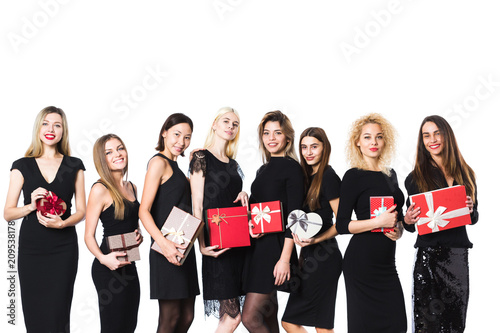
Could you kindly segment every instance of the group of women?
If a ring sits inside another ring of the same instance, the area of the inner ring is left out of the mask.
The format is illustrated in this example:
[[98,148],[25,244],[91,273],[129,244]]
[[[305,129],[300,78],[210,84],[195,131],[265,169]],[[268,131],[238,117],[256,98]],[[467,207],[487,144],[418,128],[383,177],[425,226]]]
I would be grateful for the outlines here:
[[[329,163],[331,146],[324,130],[315,126],[304,130],[299,139],[300,162],[295,153],[294,130],[288,117],[278,110],[266,113],[258,126],[259,146],[264,161],[252,183],[250,196],[242,190],[243,173],[235,159],[240,131],[240,117],[233,108],[219,109],[212,123],[203,148],[190,153],[189,179],[178,166],[177,160],[189,148],[194,122],[187,116],[178,112],[169,116],[161,128],[156,149],[158,153],[149,160],[140,204],[135,185],[128,181],[128,155],[124,142],[112,133],[96,140],[93,152],[94,163],[100,178],[93,184],[86,204],[82,160],[70,156],[66,116],[60,108],[47,107],[38,114],[34,128],[32,142],[24,157],[13,163],[4,216],[7,221],[23,218],[19,238],[18,268],[24,317],[28,332],[67,332],[70,326],[70,310],[78,259],[77,235],[74,226],[86,216],[85,243],[95,257],[91,272],[99,300],[101,332],[132,332],[136,329],[140,289],[135,263],[127,260],[124,252],[110,252],[104,237],[133,232],[139,245],[143,240],[138,219],[163,252],[150,251],[150,296],[159,303],[158,332],[187,332],[193,320],[195,299],[199,292],[195,251],[190,251],[182,266],[178,261],[185,256],[178,250],[187,248],[165,238],[161,227],[174,205],[202,220],[206,209],[249,205],[253,203],[280,200],[284,218],[295,209],[318,213],[324,222],[316,237],[302,239],[288,230],[278,233],[260,234],[249,225],[251,247],[223,249],[208,245],[207,234],[201,233],[198,239],[202,260],[202,275],[205,315],[219,318],[217,332],[234,332],[241,322],[249,332],[279,332],[277,290],[291,293],[280,325],[288,332],[305,332],[304,326],[313,326],[319,332],[333,332],[338,278],[343,271],[345,279],[349,332],[407,332],[407,320],[403,293],[395,265],[396,242],[405,229],[413,233],[421,210],[407,200],[407,215],[403,214],[404,197],[390,163],[395,151],[395,129],[379,114],[365,115],[352,124],[346,151],[351,167],[341,180]],[[414,332],[464,332],[468,301],[468,250],[471,246],[465,226],[417,237],[413,298]],[[452,129],[440,115],[424,118],[419,132],[415,168],[406,178],[405,185],[409,195],[456,185],[465,185],[472,224],[478,221],[475,175],[460,153]],[[50,190],[68,205],[63,215],[37,212],[36,201],[46,197]],[[393,196],[395,205],[375,218],[370,218],[370,196]],[[335,237],[339,234],[353,234],[342,259]],[[98,246],[95,234],[99,219],[103,227],[103,242]],[[395,228],[390,232],[370,232],[377,228]],[[24,195],[24,206],[17,206],[21,191]],[[295,244],[302,248],[298,256]],[[71,209],[73,195],[76,208]]]

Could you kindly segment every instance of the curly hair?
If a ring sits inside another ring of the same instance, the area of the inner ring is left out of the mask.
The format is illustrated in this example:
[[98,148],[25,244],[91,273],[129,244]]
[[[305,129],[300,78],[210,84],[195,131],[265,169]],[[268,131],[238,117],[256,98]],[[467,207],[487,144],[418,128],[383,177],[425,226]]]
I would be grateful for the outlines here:
[[352,123],[346,148],[346,158],[351,167],[368,170],[368,166],[365,161],[358,145],[362,132],[363,127],[368,124],[378,124],[381,128],[385,145],[379,157],[379,166],[384,174],[390,175],[390,168],[389,166],[395,154],[397,133],[391,123],[381,115],[377,113],[370,113],[358,119]]

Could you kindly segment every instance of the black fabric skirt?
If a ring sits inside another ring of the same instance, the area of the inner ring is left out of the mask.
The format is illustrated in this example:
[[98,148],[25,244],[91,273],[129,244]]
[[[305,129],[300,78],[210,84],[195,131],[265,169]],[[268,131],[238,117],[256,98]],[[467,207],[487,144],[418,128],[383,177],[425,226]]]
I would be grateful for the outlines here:
[[414,332],[437,333],[455,333],[464,332],[469,294],[469,281],[468,248],[427,247],[417,249],[413,276],[414,280],[413,300],[414,316]]
[[320,243],[312,245],[302,248],[299,260],[302,264],[297,275],[300,279],[299,292],[290,294],[282,320],[291,323],[299,325],[328,329],[334,329],[335,307],[338,281],[341,274],[342,266],[342,256],[338,246],[337,241],[333,238]]

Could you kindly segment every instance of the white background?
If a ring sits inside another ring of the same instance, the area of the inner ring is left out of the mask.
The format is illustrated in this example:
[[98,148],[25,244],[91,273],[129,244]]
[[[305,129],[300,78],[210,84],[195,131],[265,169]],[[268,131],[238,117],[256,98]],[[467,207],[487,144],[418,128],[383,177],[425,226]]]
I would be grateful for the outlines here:
[[[470,252],[471,290],[466,332],[490,332],[497,328],[499,290],[494,272],[499,253],[496,241],[500,231],[494,214],[496,201],[494,189],[498,184],[493,172],[497,147],[498,109],[500,105],[500,59],[498,7],[490,0],[460,1],[432,1],[428,0],[316,1],[210,0],[200,1],[81,1],[31,0],[2,3],[0,9],[2,62],[0,80],[3,142],[0,201],[5,202],[11,163],[22,156],[29,145],[34,118],[43,107],[50,105],[61,107],[68,115],[72,154],[82,159],[86,167],[86,193],[97,178],[91,155],[91,147],[98,136],[112,131],[122,137],[128,148],[130,160],[129,176],[141,193],[148,159],[153,155],[160,127],[168,115],[174,112],[186,112],[195,122],[191,148],[201,147],[216,110],[223,106],[232,106],[240,112],[242,135],[237,159],[246,174],[244,188],[248,191],[261,161],[257,148],[256,126],[265,112],[279,108],[291,118],[298,137],[307,126],[321,126],[326,130],[333,147],[331,164],[341,177],[347,169],[344,150],[349,125],[358,117],[369,112],[380,112],[392,122],[399,132],[398,156],[393,162],[401,186],[413,163],[419,124],[426,115],[435,114],[445,116],[453,127],[463,154],[477,174],[480,220],[478,225],[466,228],[475,247]],[[96,293],[90,275],[92,256],[83,243],[84,221],[78,225],[80,257],[72,310],[72,332],[99,332]],[[137,332],[153,332],[157,322],[157,302],[149,299],[148,246],[141,247],[142,260],[137,263],[142,289]],[[405,233],[397,247],[397,266],[405,295],[407,314],[411,328],[411,298],[414,234]],[[24,332],[20,298],[17,299],[17,327],[7,324],[7,224],[0,229],[0,272],[5,272],[0,284],[1,327],[11,332]],[[218,322],[212,317],[204,319],[201,295],[197,300],[192,332],[213,331]],[[346,332],[346,304],[344,284],[341,276],[336,311],[335,332]],[[339,236],[338,240],[343,253],[350,236]],[[279,295],[281,317],[287,295]],[[187,158],[181,158],[180,166],[187,173]],[[246,332],[240,324],[237,332]]]

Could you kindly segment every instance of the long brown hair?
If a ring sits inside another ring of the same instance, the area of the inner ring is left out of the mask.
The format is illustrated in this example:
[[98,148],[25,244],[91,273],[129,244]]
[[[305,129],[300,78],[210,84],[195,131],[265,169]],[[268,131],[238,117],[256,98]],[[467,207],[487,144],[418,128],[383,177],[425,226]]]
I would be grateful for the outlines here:
[[265,124],[270,121],[277,121],[288,142],[284,150],[285,156],[293,159],[298,161],[297,155],[296,155],[294,147],[294,138],[295,132],[291,123],[288,117],[280,111],[276,110],[277,111],[271,111],[266,113],[260,123],[258,127],[259,144],[259,148],[261,152],[263,160],[266,163],[270,161],[271,155],[269,151],[264,147],[263,139],[262,138],[264,131]]
[[443,167],[446,174],[452,177],[460,185],[465,185],[467,195],[471,196],[472,199],[475,203],[475,174],[471,167],[466,163],[460,151],[453,131],[450,125],[443,117],[436,115],[425,117],[422,123],[418,135],[417,152],[414,170],[412,171],[415,182],[420,191],[425,192],[433,190],[447,186],[447,184],[442,184],[436,179],[432,175],[434,167],[441,171],[427,150],[423,142],[423,135],[422,130],[424,125],[428,122],[432,122],[438,127],[443,145],[442,156]]
[[70,155],[68,124],[66,116],[63,110],[54,106],[48,106],[41,110],[38,114],[35,120],[32,133],[32,141],[30,145],[25,154],[25,157],[32,157],[36,158],[42,156],[43,152],[43,147],[42,142],[39,137],[40,129],[45,119],[48,114],[55,113],[60,115],[62,120],[62,128],[63,130],[61,140],[57,144],[57,151],[64,155]]
[[[94,164],[100,177],[99,181],[108,189],[112,198],[114,207],[114,215],[116,220],[123,220],[125,212],[125,204],[130,202],[121,192],[115,182],[106,160],[105,147],[106,142],[113,138],[120,141],[126,152],[127,150],[121,138],[114,134],[107,134],[96,140],[93,149],[93,154]],[[127,164],[123,171],[123,177],[127,178],[128,172],[128,157],[127,160]]]
[[299,142],[299,147],[304,137],[314,137],[323,144],[323,148],[318,170],[310,185],[309,182],[309,178],[312,174],[313,170],[312,166],[308,165],[302,153],[300,155],[300,164],[306,176],[305,180],[307,192],[305,202],[309,207],[313,211],[320,208],[319,198],[324,172],[329,162],[331,151],[331,145],[325,132],[322,128],[316,127],[309,127],[302,132]]

